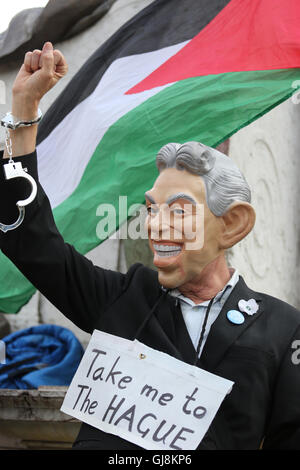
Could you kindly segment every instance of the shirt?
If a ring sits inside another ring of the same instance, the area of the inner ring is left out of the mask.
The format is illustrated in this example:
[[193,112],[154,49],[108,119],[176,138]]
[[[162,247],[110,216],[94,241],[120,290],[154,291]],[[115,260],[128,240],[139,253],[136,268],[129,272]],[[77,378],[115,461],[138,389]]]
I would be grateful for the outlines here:
[[[210,300],[208,300],[199,304],[195,304],[192,300],[186,297],[177,289],[173,289],[169,294],[179,299],[182,313],[188,332],[195,349],[197,349],[206,312]],[[212,325],[217,318],[223,306],[239,279],[239,275],[237,270],[234,270],[230,279],[224,287],[215,297],[209,313],[201,347],[199,353],[200,356]]]

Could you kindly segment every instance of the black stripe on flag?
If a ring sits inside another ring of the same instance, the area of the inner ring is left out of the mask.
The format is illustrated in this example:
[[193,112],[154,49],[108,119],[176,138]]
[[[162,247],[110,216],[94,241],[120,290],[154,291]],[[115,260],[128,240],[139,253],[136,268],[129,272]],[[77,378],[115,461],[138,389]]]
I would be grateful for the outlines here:
[[230,0],[156,0],[149,5],[126,23],[102,45],[98,48],[80,69],[48,110],[39,127],[37,143],[42,142],[52,131],[73,109],[93,92],[107,69],[116,59],[142,53],[150,52],[192,39],[198,33],[228,4]]

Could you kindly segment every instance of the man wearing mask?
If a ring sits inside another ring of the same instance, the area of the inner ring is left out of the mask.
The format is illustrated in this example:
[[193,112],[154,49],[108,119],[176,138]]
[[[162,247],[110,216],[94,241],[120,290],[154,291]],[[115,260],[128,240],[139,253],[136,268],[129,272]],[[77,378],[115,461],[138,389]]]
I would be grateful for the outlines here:
[[[230,158],[215,150],[197,142],[189,142],[184,144],[168,143],[157,154],[158,177],[145,196],[148,213],[146,223],[157,272],[138,264],[133,265],[126,274],[105,270],[94,265],[63,240],[55,225],[49,201],[39,182],[36,196],[23,214],[16,208],[16,199],[28,197],[28,182],[18,178],[6,181],[3,172],[0,183],[2,231],[0,235],[0,248],[42,294],[46,296],[61,312],[83,330],[91,333],[96,329],[131,340],[137,338],[152,348],[234,382],[233,390],[224,400],[199,449],[300,449],[300,369],[292,359],[294,341],[300,340],[300,314],[296,309],[277,299],[249,289],[238,272],[227,265],[225,252],[240,241],[254,228],[255,213],[251,203],[250,190],[243,176]],[[27,167],[28,175],[38,182],[36,143],[39,101],[67,72],[67,65],[62,53],[53,50],[52,43],[46,43],[41,51],[28,52],[14,85],[12,115],[18,120],[32,122],[31,126],[10,130],[13,160]],[[74,449],[138,449],[136,445],[83,423]],[[19,217],[23,222],[12,230],[5,229]],[[10,152],[6,150],[1,161],[5,165]]]

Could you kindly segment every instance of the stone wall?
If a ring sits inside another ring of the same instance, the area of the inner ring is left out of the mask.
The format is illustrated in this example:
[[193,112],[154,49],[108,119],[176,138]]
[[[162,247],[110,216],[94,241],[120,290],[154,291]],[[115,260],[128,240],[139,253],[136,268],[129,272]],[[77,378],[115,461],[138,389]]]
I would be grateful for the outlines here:
[[300,309],[300,293],[299,289],[300,265],[300,186],[299,182],[300,172],[300,104],[296,104],[290,99],[233,136],[230,142],[230,157],[234,159],[243,172],[252,190],[253,196],[252,202],[257,214],[257,220],[254,230],[238,245],[229,254],[229,261],[238,268],[250,287],[282,299]]

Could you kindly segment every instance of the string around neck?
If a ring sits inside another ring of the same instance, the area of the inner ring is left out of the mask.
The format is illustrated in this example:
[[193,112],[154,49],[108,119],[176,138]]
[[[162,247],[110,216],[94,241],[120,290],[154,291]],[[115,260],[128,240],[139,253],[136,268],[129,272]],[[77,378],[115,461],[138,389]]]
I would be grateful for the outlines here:
[[196,351],[196,353],[194,363],[193,365],[195,366],[196,365],[198,361],[199,353],[200,352],[204,337],[206,326],[211,308],[215,299],[215,297],[213,297],[210,301],[206,310],[205,317],[203,322],[200,336]]
[[155,303],[151,310],[142,323],[138,329],[137,334],[136,332],[134,340],[138,340],[140,335],[142,331],[146,326],[148,322],[154,313],[160,302],[165,298],[168,293],[170,289],[166,289],[159,297]]

